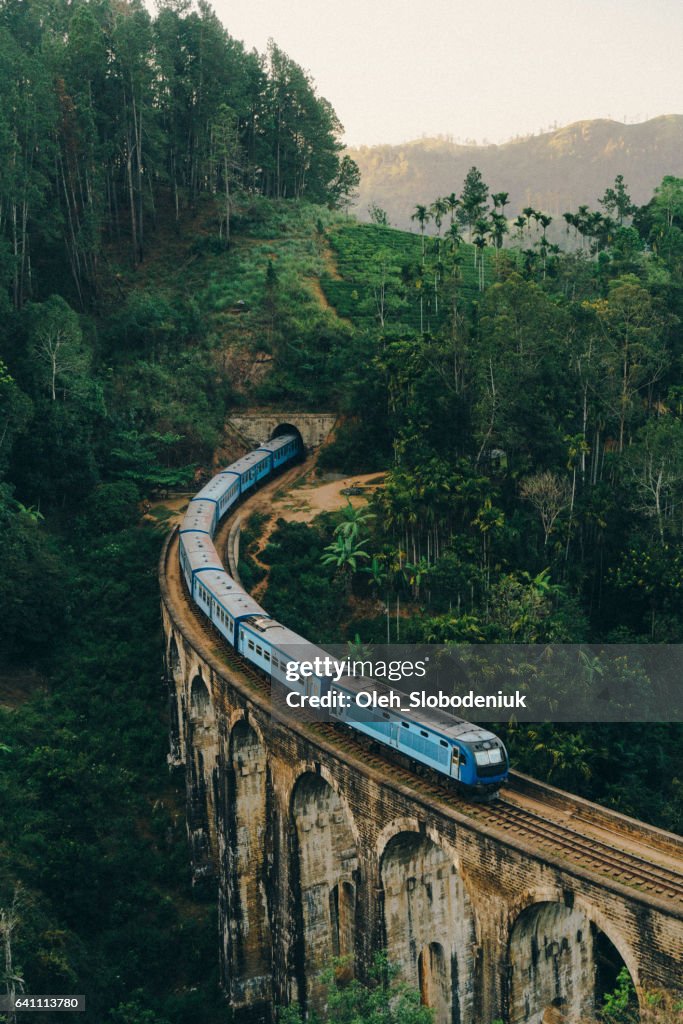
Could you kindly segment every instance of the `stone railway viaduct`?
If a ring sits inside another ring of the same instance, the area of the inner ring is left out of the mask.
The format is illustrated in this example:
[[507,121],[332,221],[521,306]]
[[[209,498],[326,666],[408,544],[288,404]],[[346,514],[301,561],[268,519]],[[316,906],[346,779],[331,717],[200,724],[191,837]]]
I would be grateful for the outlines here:
[[[499,1017],[508,1024],[592,1020],[602,978],[626,964],[637,989],[683,987],[683,884],[677,897],[664,887],[645,890],[569,857],[520,833],[492,824],[449,792],[430,794],[351,742],[341,742],[310,724],[285,722],[266,693],[200,621],[183,591],[177,566],[177,536],[170,537],[162,556],[160,576],[170,717],[171,763],[186,768],[187,817],[194,882],[218,890],[222,980],[237,1020],[271,1022],[274,1007],[297,998],[305,1008],[320,1008],[324,997],[320,974],[333,955],[350,955],[362,977],[376,950],[384,949],[435,1012],[437,1024],[489,1024]],[[677,839],[585,804],[600,816],[602,830],[624,826],[682,876],[683,846]]]

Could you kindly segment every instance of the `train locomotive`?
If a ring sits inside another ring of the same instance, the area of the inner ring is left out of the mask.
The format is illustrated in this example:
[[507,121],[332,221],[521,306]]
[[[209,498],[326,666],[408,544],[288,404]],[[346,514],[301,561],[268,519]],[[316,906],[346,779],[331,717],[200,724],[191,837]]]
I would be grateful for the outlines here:
[[297,682],[288,681],[286,669],[294,650],[297,658],[324,664],[327,653],[273,619],[226,571],[212,541],[217,527],[226,512],[261,482],[302,455],[299,437],[286,433],[267,442],[215,475],[190,502],[179,532],[179,565],[191,600],[240,656],[285,688],[310,698],[335,693],[343,698],[334,704],[329,717],[381,746],[454,781],[460,789],[475,797],[492,798],[509,774],[508,756],[502,741],[488,730],[444,712],[360,706],[359,693],[370,685],[376,691],[389,693],[391,689],[380,682],[347,677],[337,680],[315,673]]

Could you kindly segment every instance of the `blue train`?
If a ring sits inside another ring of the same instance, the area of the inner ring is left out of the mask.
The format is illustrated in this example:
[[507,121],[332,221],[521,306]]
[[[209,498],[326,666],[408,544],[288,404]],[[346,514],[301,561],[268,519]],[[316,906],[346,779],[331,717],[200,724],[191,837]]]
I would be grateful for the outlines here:
[[[191,500],[179,532],[179,563],[191,600],[241,656],[289,690],[314,698],[334,693],[344,698],[334,700],[329,717],[418,763],[452,779],[473,796],[493,797],[507,777],[509,769],[508,755],[501,740],[486,729],[443,712],[372,707],[363,708],[357,698],[361,690],[367,692],[369,680],[347,677],[335,681],[324,675],[312,675],[296,683],[287,680],[286,667],[291,660],[325,663],[326,653],[269,616],[226,572],[212,540],[220,519],[246,493],[301,454],[299,439],[292,434],[272,439],[220,472]],[[393,691],[382,683],[372,681],[373,690],[388,697]]]

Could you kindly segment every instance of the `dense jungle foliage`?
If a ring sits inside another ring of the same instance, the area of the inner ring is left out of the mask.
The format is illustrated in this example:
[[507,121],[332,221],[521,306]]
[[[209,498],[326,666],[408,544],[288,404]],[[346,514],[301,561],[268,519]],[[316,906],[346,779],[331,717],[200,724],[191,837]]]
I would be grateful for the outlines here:
[[[212,900],[204,904],[190,892],[182,781],[168,776],[155,573],[162,532],[140,519],[141,501],[209,476],[228,410],[252,403],[340,411],[341,427],[319,466],[347,472],[388,471],[385,488],[344,532],[335,516],[279,528],[262,557],[271,566],[267,607],[312,637],[380,639],[430,640],[678,642],[681,633],[683,540],[683,392],[681,382],[683,182],[666,178],[646,208],[633,210],[623,181],[606,189],[601,211],[567,213],[567,253],[546,240],[547,216],[531,209],[509,226],[504,192],[492,197],[474,170],[458,194],[415,209],[416,234],[392,231],[378,208],[372,225],[357,225],[342,214],[357,182],[356,167],[339,151],[340,124],[304,72],[273,43],[265,57],[247,51],[227,34],[205,3],[162,2],[153,18],[141,3],[112,0],[1,0],[0,7],[0,499],[4,557],[0,565],[0,909],[8,969],[37,991],[85,991],[99,1021],[156,1024],[225,1019],[217,982]],[[665,725],[644,730],[521,728],[508,738],[518,765],[667,827],[681,829],[683,810],[679,730]],[[436,239],[423,233],[430,217],[438,227]]]

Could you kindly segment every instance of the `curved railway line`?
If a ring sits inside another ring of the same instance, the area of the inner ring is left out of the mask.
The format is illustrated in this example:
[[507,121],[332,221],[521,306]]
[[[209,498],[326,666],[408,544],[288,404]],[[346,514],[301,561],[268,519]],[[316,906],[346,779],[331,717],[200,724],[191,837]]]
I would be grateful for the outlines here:
[[[428,810],[438,804],[439,810],[464,819],[497,839],[543,860],[561,863],[566,868],[620,889],[636,890],[644,901],[662,906],[668,913],[683,919],[683,839],[514,772],[500,799],[492,804],[472,804],[446,784],[416,773],[366,747],[350,733],[342,733],[337,725],[298,718],[294,723],[282,697],[271,693],[271,684],[237,654],[223,638],[199,615],[187,596],[179,570],[177,553],[178,539],[176,531],[169,538],[162,554],[160,573],[163,597],[192,647],[199,646],[220,674],[221,662],[237,678],[244,693],[272,714],[348,763],[380,778],[382,784],[402,789]],[[303,468],[297,465],[265,485],[234,512],[241,514],[267,505],[270,494],[295,480]],[[234,521],[234,513],[222,522],[214,540],[218,551],[223,551]]]

